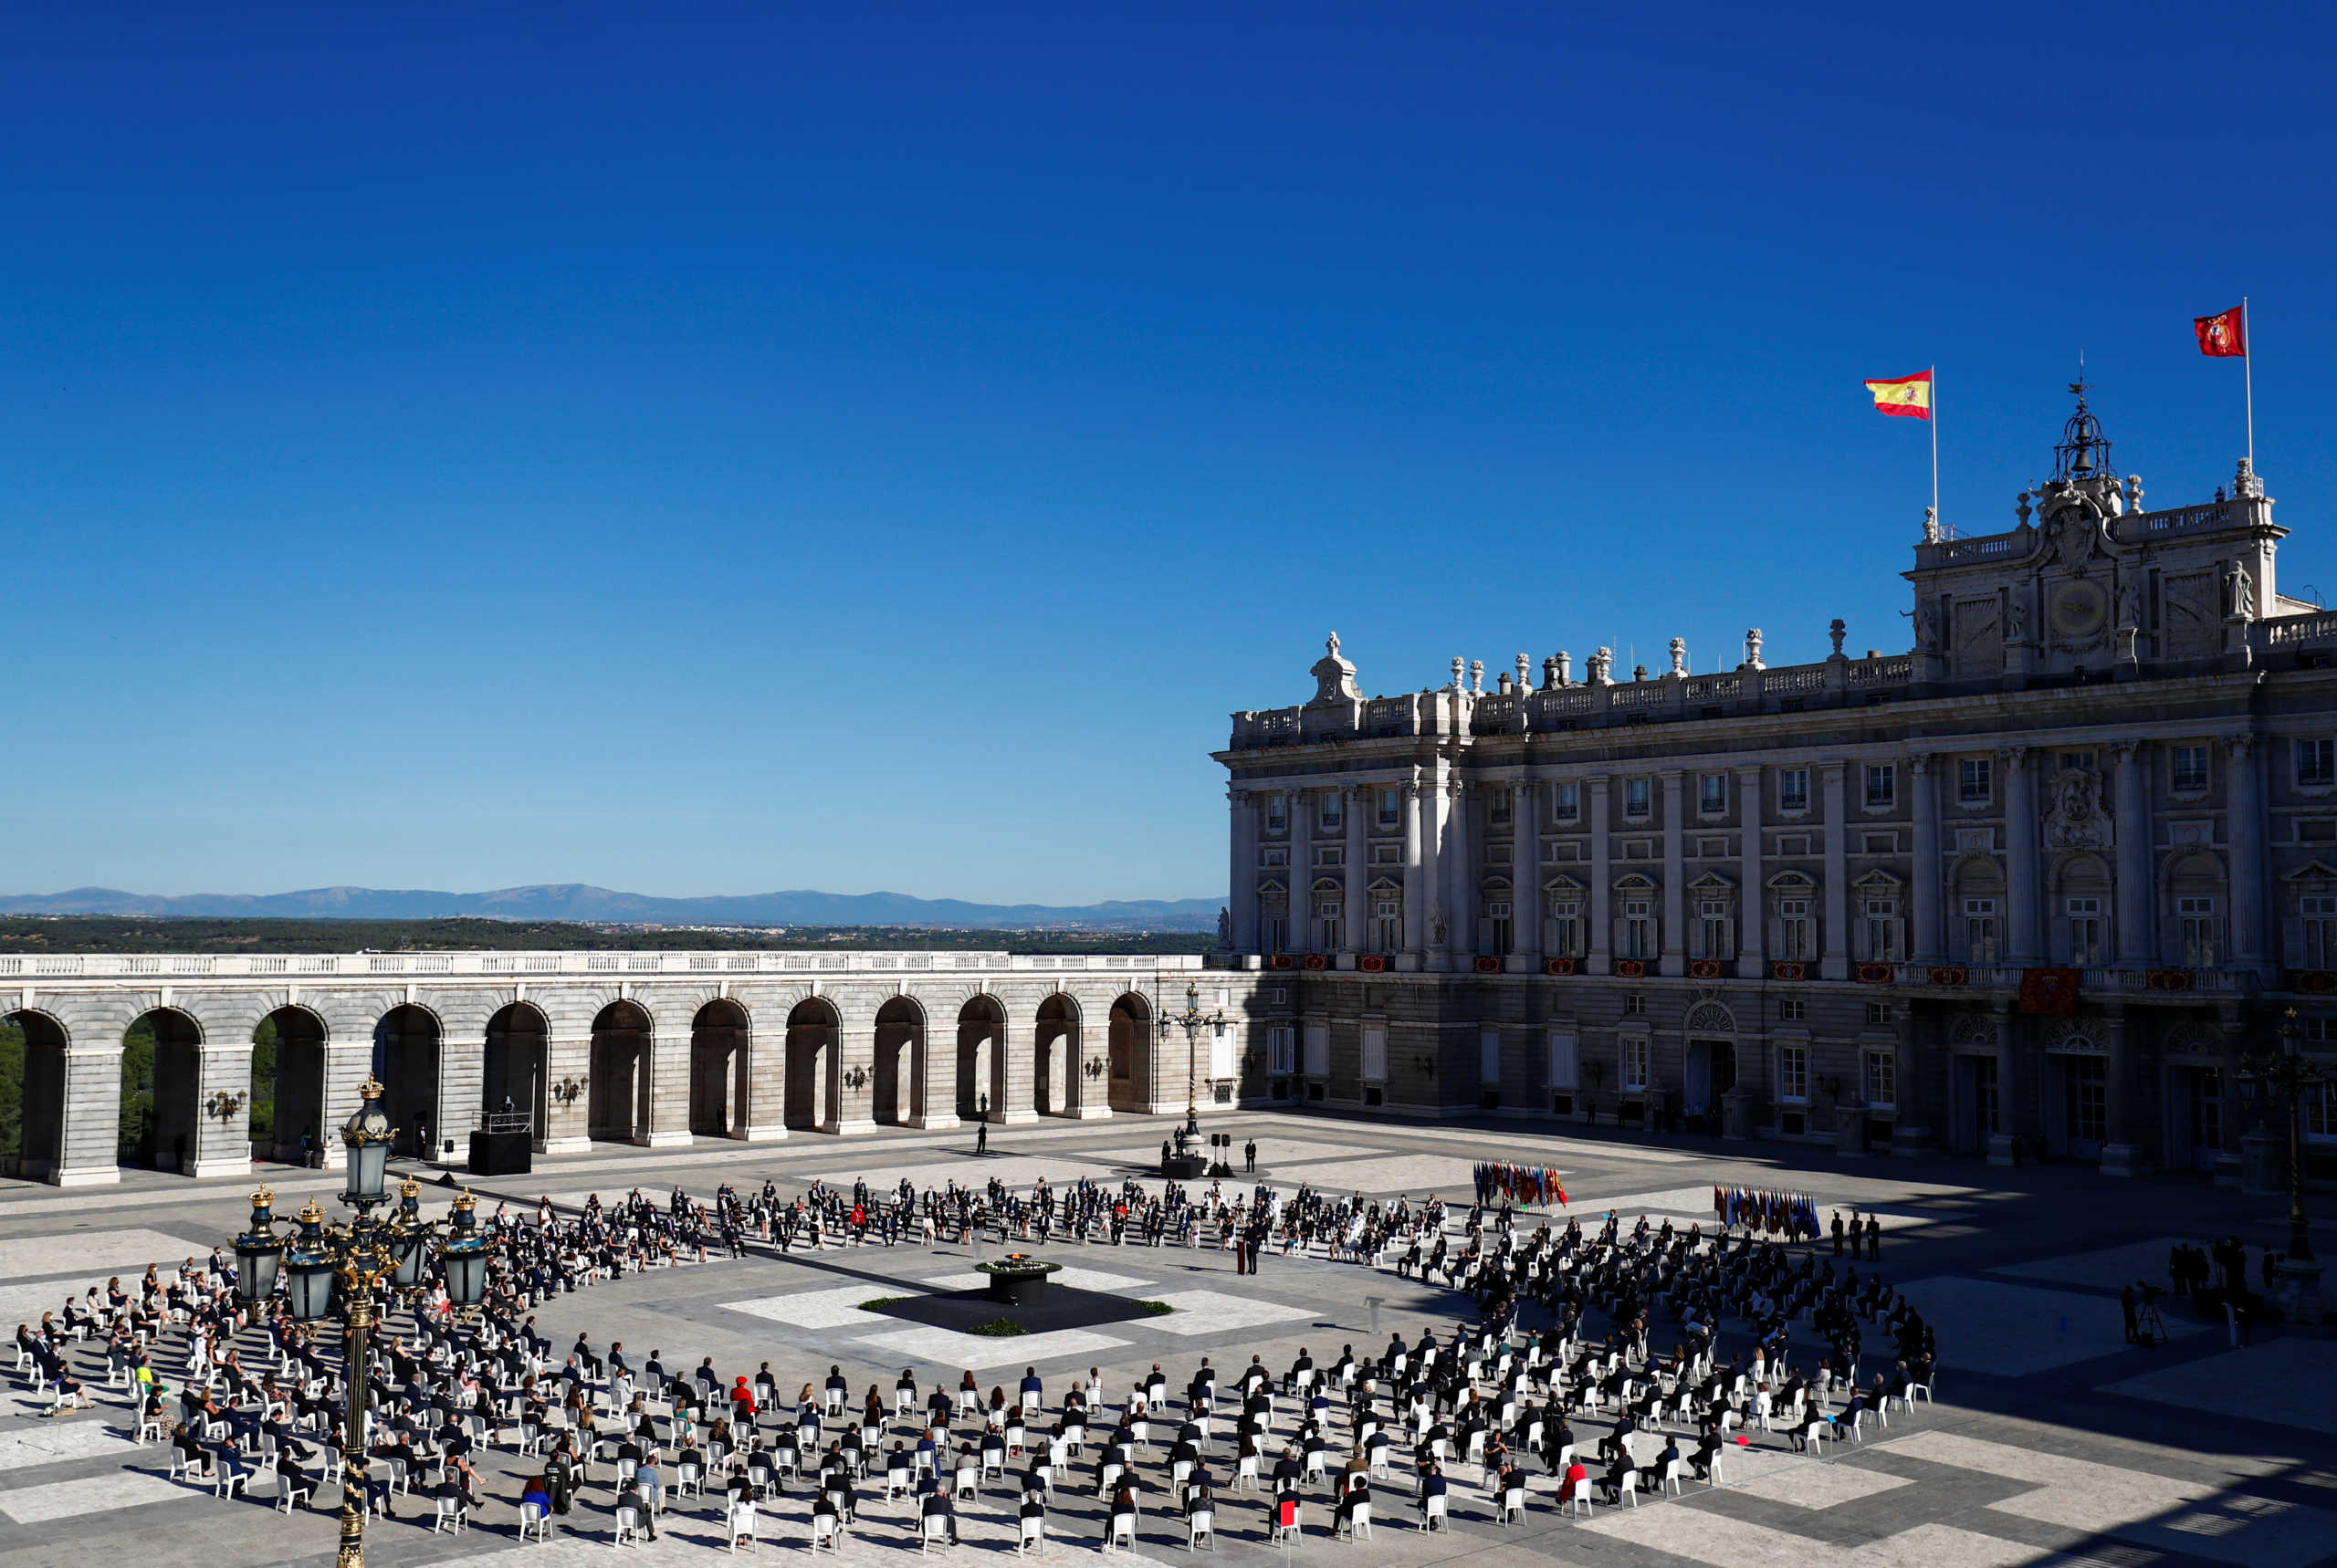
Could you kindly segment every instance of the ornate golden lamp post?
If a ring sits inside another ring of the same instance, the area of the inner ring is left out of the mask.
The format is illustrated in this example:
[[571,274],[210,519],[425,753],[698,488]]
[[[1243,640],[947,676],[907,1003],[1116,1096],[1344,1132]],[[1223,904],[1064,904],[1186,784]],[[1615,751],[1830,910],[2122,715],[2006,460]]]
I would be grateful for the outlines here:
[[444,1268],[448,1299],[457,1307],[476,1306],[484,1297],[487,1260],[487,1240],[476,1232],[475,1200],[467,1191],[456,1201],[443,1239],[420,1213],[418,1184],[405,1180],[395,1211],[377,1216],[373,1211],[388,1202],[386,1167],[393,1130],[380,1103],[383,1086],[369,1078],[361,1089],[361,1105],[341,1130],[347,1154],[348,1188],[341,1198],[357,1213],[351,1221],[329,1223],[312,1198],[298,1216],[299,1233],[288,1240],[275,1233],[271,1192],[255,1193],[251,1229],[236,1240],[239,1295],[248,1305],[262,1306],[272,1298],[281,1277],[292,1318],[307,1323],[335,1316],[343,1327],[344,1491],[337,1568],[362,1568],[367,1501],[366,1425],[370,1336],[374,1321],[373,1291],[383,1281],[401,1290],[418,1285],[433,1241]]

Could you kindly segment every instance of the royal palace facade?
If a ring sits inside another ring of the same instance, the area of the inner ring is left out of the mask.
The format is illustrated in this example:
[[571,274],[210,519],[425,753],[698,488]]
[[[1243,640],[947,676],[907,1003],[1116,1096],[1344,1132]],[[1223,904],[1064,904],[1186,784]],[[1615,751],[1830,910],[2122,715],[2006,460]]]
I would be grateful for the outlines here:
[[[2245,1097],[2241,1057],[2275,1047],[2289,1009],[2306,1051],[2337,1041],[2337,617],[2278,590],[2273,504],[2248,465],[2209,503],[2149,510],[2080,398],[2047,481],[2021,492],[2010,532],[1951,538],[1928,521],[1912,569],[1911,651],[1848,654],[1840,620],[1820,663],[1769,667],[1755,630],[1734,669],[1693,674],[1676,639],[1667,672],[1619,674],[1602,647],[1577,673],[1566,652],[1486,674],[1458,658],[1441,689],[1365,698],[1334,636],[1303,705],[1233,715],[1228,963],[1258,973],[1243,1097],[1357,1109],[1638,1121],[1867,1150],[1953,1149],[2002,1162],[2033,1152],[2098,1162],[2105,1172],[2192,1166],[2237,1176],[2245,1134],[2271,1113]],[[2316,1146],[2336,1154],[2325,1103],[2307,1114]]]

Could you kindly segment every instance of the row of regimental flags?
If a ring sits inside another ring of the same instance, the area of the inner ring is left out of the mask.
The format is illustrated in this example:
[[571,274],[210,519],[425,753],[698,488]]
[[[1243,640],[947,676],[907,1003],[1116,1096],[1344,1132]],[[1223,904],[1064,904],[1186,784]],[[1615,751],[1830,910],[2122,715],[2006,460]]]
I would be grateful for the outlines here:
[[[1886,415],[1930,420],[1933,416],[1934,370],[1899,378],[1867,380],[1864,384],[1872,396],[1877,411]],[[2218,313],[2194,319],[2195,331],[2201,354],[2209,357],[2248,357],[2245,303]]]

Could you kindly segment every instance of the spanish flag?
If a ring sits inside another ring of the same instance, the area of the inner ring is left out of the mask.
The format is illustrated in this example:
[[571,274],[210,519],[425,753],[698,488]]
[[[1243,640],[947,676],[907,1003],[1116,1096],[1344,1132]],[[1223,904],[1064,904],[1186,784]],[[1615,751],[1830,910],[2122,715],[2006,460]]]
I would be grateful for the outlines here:
[[1916,374],[1892,380],[1869,380],[1864,384],[1873,397],[1877,411],[1890,416],[1915,418],[1928,420],[1932,417],[1932,371],[1927,370]]

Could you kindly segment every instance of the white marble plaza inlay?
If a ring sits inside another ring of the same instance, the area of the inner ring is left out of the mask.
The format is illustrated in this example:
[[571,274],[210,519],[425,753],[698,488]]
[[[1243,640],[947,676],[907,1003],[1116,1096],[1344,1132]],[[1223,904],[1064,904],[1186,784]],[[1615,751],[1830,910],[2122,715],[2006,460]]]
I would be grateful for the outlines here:
[[[2206,1410],[2256,1421],[2272,1422],[2337,1435],[2337,1355],[2326,1340],[2282,1338],[2172,1365],[2107,1385],[2101,1392],[2150,1400],[2185,1409]],[[2189,1310],[2171,1301],[2163,1304],[2168,1320]]]
[[1315,1309],[1225,1294],[1207,1289],[1168,1292],[1156,1298],[1173,1308],[1168,1315],[1137,1320],[1136,1325],[1182,1337],[1191,1337],[1310,1319],[1316,1315]]
[[129,1440],[101,1417],[83,1416],[42,1422],[37,1426],[0,1435],[0,1470],[12,1470],[36,1465],[88,1458],[103,1454],[126,1451]]
[[1269,1179],[1272,1186],[1290,1190],[1302,1182],[1327,1193],[1406,1194],[1417,1196],[1437,1191],[1451,1196],[1473,1193],[1473,1163],[1462,1158],[1434,1155],[1397,1155],[1369,1158],[1274,1167]]
[[2170,1238],[2083,1252],[1994,1270],[1996,1273],[2051,1283],[2083,1285],[2114,1291],[2139,1281],[2165,1288],[2168,1282],[2166,1268],[2170,1250],[2177,1242]]
[[2301,1568],[2325,1555],[2337,1533],[2337,1516],[2323,1510],[2248,1495],[2232,1495],[2215,1482],[2190,1480],[1939,1431],[1927,1431],[1888,1442],[1891,1451],[2028,1484],[2029,1489],[1989,1505],[1992,1511],[2087,1533],[2111,1532],[2168,1552],[2188,1552],[2252,1568]]
[[131,1471],[53,1483],[0,1493],[0,1511],[19,1524],[28,1524],[112,1511],[150,1503],[198,1495],[190,1489],[157,1475]]
[[2047,1555],[2037,1547],[1940,1524],[1923,1524],[1881,1541],[1847,1547],[1738,1520],[1713,1508],[1648,1502],[1639,1507],[1601,1508],[1584,1529],[1620,1541],[1721,1568],[2017,1568]]
[[1738,1483],[1733,1468],[1726,1478],[1733,1491],[1808,1510],[1825,1510],[1913,1484],[1904,1479],[1840,1463],[1814,1463],[1803,1457]]
[[799,1328],[831,1329],[866,1325],[885,1321],[876,1314],[859,1310],[862,1301],[919,1292],[914,1285],[886,1286],[871,1283],[835,1289],[781,1295],[722,1303],[727,1310]]
[[1127,1342],[1086,1330],[1064,1330],[1026,1335],[998,1337],[968,1334],[932,1326],[907,1326],[886,1333],[861,1336],[857,1343],[864,1346],[882,1348],[916,1361],[974,1370],[1017,1364],[1031,1364],[1074,1356],[1083,1357],[1122,1347]]
[[0,1241],[0,1277],[22,1279],[70,1274],[79,1277],[83,1291],[90,1284],[102,1285],[109,1276],[121,1275],[124,1286],[134,1292],[148,1264],[157,1265],[160,1276],[167,1284],[184,1260],[207,1260],[211,1242],[199,1243],[148,1228],[131,1228],[62,1234],[51,1237]]

